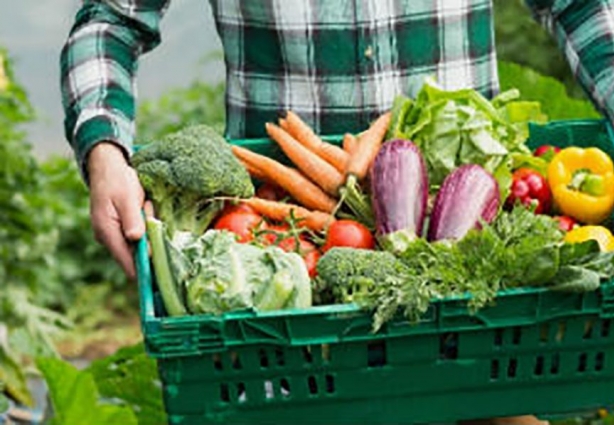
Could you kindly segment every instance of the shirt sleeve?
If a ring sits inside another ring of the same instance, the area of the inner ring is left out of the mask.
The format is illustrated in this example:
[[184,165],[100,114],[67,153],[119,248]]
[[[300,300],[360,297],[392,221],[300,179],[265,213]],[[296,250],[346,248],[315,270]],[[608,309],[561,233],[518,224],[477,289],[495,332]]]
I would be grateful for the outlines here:
[[534,15],[555,37],[570,65],[571,69],[577,80],[584,89],[599,111],[612,122],[614,122],[614,3],[610,0],[526,0],[527,5],[533,10]]
[[160,43],[159,24],[170,0],[84,0],[60,55],[62,102],[65,116],[64,123],[65,136],[73,148],[83,176],[87,181],[86,158],[93,146],[102,141],[110,141],[120,146],[128,159],[131,154],[135,128],[135,79],[139,56],[152,49]]

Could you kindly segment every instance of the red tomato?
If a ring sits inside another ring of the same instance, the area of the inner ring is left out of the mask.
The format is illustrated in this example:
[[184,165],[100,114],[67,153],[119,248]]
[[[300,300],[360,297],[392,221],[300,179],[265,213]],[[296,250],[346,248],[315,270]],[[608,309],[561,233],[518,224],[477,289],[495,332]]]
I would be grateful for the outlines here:
[[283,199],[286,195],[286,192],[280,187],[270,183],[265,183],[258,187],[255,195],[259,198],[276,201]]
[[316,267],[321,254],[320,253],[314,244],[304,239],[299,237],[297,242],[297,238],[293,237],[289,237],[281,241],[278,246],[282,249],[288,252],[297,252],[304,260],[310,278],[314,278],[317,274]]
[[558,220],[559,227],[562,231],[567,232],[573,229],[573,228],[577,226],[577,224],[575,220],[570,217],[566,216],[555,216],[553,217],[557,222]]
[[509,196],[506,201],[508,206],[512,206],[518,201],[527,206],[535,206],[535,214],[549,213],[551,207],[552,197],[551,191],[547,181],[540,173],[529,168],[521,168],[514,171],[512,178],[512,183]]
[[360,223],[353,220],[342,219],[336,221],[331,224],[328,230],[325,243],[322,249],[322,252],[326,252],[333,247],[348,247],[362,249],[374,249],[375,245],[375,240],[368,228]]
[[251,241],[254,237],[254,232],[259,226],[263,224],[263,220],[260,215],[252,212],[240,210],[234,210],[222,215],[216,222],[213,229],[222,230],[227,230],[235,233],[238,237],[238,241],[242,243]]
[[279,237],[283,237],[283,233],[287,232],[289,229],[289,225],[285,224],[272,224],[267,226],[263,229],[268,231],[262,234],[263,243],[268,244],[273,244],[278,241]]

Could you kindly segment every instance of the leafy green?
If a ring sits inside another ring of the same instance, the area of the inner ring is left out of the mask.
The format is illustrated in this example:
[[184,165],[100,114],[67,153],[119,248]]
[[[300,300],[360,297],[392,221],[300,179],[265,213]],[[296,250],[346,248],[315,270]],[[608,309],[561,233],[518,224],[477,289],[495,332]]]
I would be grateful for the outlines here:
[[156,361],[148,356],[145,351],[142,343],[122,348],[111,356],[102,359],[96,360],[86,369],[94,378],[100,394],[105,398],[119,400],[134,412],[138,420],[139,425],[161,425],[168,422],[166,416],[162,396],[161,384],[159,380]]
[[119,424],[126,425],[138,425],[137,419],[130,408],[101,402],[96,384],[91,373],[86,371],[80,371],[68,363],[58,359],[48,358],[39,358],[36,362],[47,383],[54,414],[51,425],[80,425],[84,424],[113,425]]
[[440,89],[433,81],[427,79],[415,98],[399,97],[393,102],[393,118],[387,136],[387,140],[398,138],[412,140],[420,149],[425,158],[431,188],[437,188],[449,173],[460,165],[472,163],[480,165],[498,177],[502,192],[506,191],[510,182],[509,175],[500,167],[511,168],[510,154],[514,152],[531,153],[524,143],[528,136],[528,121],[542,122],[546,120],[537,103],[518,100],[519,92],[515,90],[505,91],[490,101],[473,89],[447,90]]
[[614,252],[602,252],[598,243],[594,240],[589,240],[581,243],[566,243],[561,248],[561,266],[556,275],[552,280],[552,284],[551,289],[555,290],[581,292],[596,290],[600,285],[601,281],[614,277]]

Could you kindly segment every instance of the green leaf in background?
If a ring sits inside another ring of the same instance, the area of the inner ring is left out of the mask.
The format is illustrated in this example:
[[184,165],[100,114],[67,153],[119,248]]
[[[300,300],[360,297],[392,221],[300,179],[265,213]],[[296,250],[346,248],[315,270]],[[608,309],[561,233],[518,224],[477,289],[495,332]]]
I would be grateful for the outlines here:
[[157,366],[155,360],[147,356],[141,343],[133,346],[123,348],[119,350],[112,356],[94,361],[86,370],[93,375],[101,395],[107,398],[118,399],[130,406],[137,416],[139,425],[163,425],[167,423],[166,415],[163,403],[161,386],[158,376]]
[[0,381],[0,414],[6,412],[9,408],[9,402],[5,395],[2,393],[3,389],[3,385]]
[[539,102],[543,113],[547,115],[550,120],[589,118],[602,118],[589,101],[571,97],[563,83],[551,77],[543,75],[527,67],[499,60],[498,65],[501,90],[505,91],[514,88],[519,90],[523,99]]
[[[25,375],[17,362],[6,350],[1,344],[0,347],[0,383],[2,383],[4,391],[10,396],[18,402],[29,407],[33,405],[33,400],[27,385]],[[2,412],[3,408],[0,408],[0,412]]]
[[54,414],[51,425],[82,425],[86,424],[107,425],[138,425],[137,419],[128,407],[102,403],[99,399],[99,395],[93,375],[86,371],[80,371],[70,364],[59,359],[47,358],[39,358],[36,362],[47,383]]

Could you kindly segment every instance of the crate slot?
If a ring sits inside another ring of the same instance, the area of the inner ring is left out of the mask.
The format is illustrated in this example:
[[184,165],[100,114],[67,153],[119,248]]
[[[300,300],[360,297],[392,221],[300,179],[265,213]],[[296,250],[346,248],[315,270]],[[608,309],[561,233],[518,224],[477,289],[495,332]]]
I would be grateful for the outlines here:
[[214,354],[213,354],[212,358],[215,371],[216,370],[223,370],[223,366],[220,354],[218,353]]
[[321,347],[321,358],[323,362],[330,362],[331,358],[331,354],[330,345],[328,344],[322,344]]
[[439,351],[440,359],[447,360],[454,360],[458,358],[458,348],[459,344],[457,332],[452,332],[441,335],[439,339],[440,343]]
[[228,403],[230,400],[230,394],[228,384],[224,383],[223,382],[220,386],[220,400],[223,402]]
[[512,344],[515,345],[519,345],[521,341],[522,329],[518,326],[513,328],[512,340]]
[[313,376],[309,376],[308,379],[308,387],[310,394],[314,395],[318,393],[318,388],[316,378]]
[[275,398],[275,393],[273,384],[270,380],[266,380],[263,384],[264,384],[264,390],[265,398],[267,399],[271,399]]
[[583,334],[583,339],[590,339],[592,336],[594,324],[593,320],[590,319],[585,321],[584,333]]
[[491,380],[497,380],[499,377],[499,360],[495,359],[494,358],[491,362],[490,375]]
[[236,393],[237,399],[239,403],[246,403],[248,400],[248,398],[245,385],[243,382],[239,382],[236,387]]
[[511,378],[515,378],[517,375],[517,363],[518,363],[516,358],[510,358],[508,362],[507,375],[507,377]]
[[304,346],[303,348],[302,346],[303,357],[306,363],[312,363],[313,361],[313,357],[311,351],[311,346]]
[[275,353],[276,363],[278,366],[284,366],[285,364],[285,357],[282,348],[278,347],[275,349]]
[[607,338],[609,336],[610,332],[611,320],[609,319],[603,319],[601,325],[601,335],[603,338]]
[[558,323],[558,325],[557,332],[555,336],[555,341],[558,342],[562,342],[565,336],[566,330],[566,322],[562,321]]
[[542,376],[544,372],[544,356],[540,355],[536,357],[536,361],[534,371],[534,375],[537,376]]
[[585,372],[587,369],[587,354],[585,353],[583,353],[579,355],[578,366],[577,371],[583,373],[581,372]]
[[269,365],[269,361],[268,356],[265,350],[266,349],[259,349],[258,354],[260,362],[260,366],[263,368],[267,368]]
[[280,391],[281,395],[285,398],[289,397],[291,394],[291,388],[289,382],[286,378],[282,378],[280,381]]
[[327,374],[326,376],[325,374],[326,392],[331,394],[335,392],[335,384],[333,375],[329,374]]
[[551,362],[550,373],[554,375],[558,374],[559,373],[560,361],[560,356],[558,353],[554,353],[551,358]]
[[368,367],[381,367],[387,364],[386,342],[383,340],[380,340],[367,343],[367,363]]
[[542,343],[547,343],[549,339],[549,336],[550,328],[548,324],[543,324],[540,326],[540,330],[539,341]]
[[237,352],[230,352],[231,363],[233,368],[237,370],[242,369],[242,365],[241,360]]
[[503,345],[503,329],[497,329],[495,330],[494,341],[494,345],[497,347],[499,347]]
[[605,356],[604,352],[598,352],[595,357],[595,368],[594,366],[595,371],[602,371],[604,367],[605,357]]

